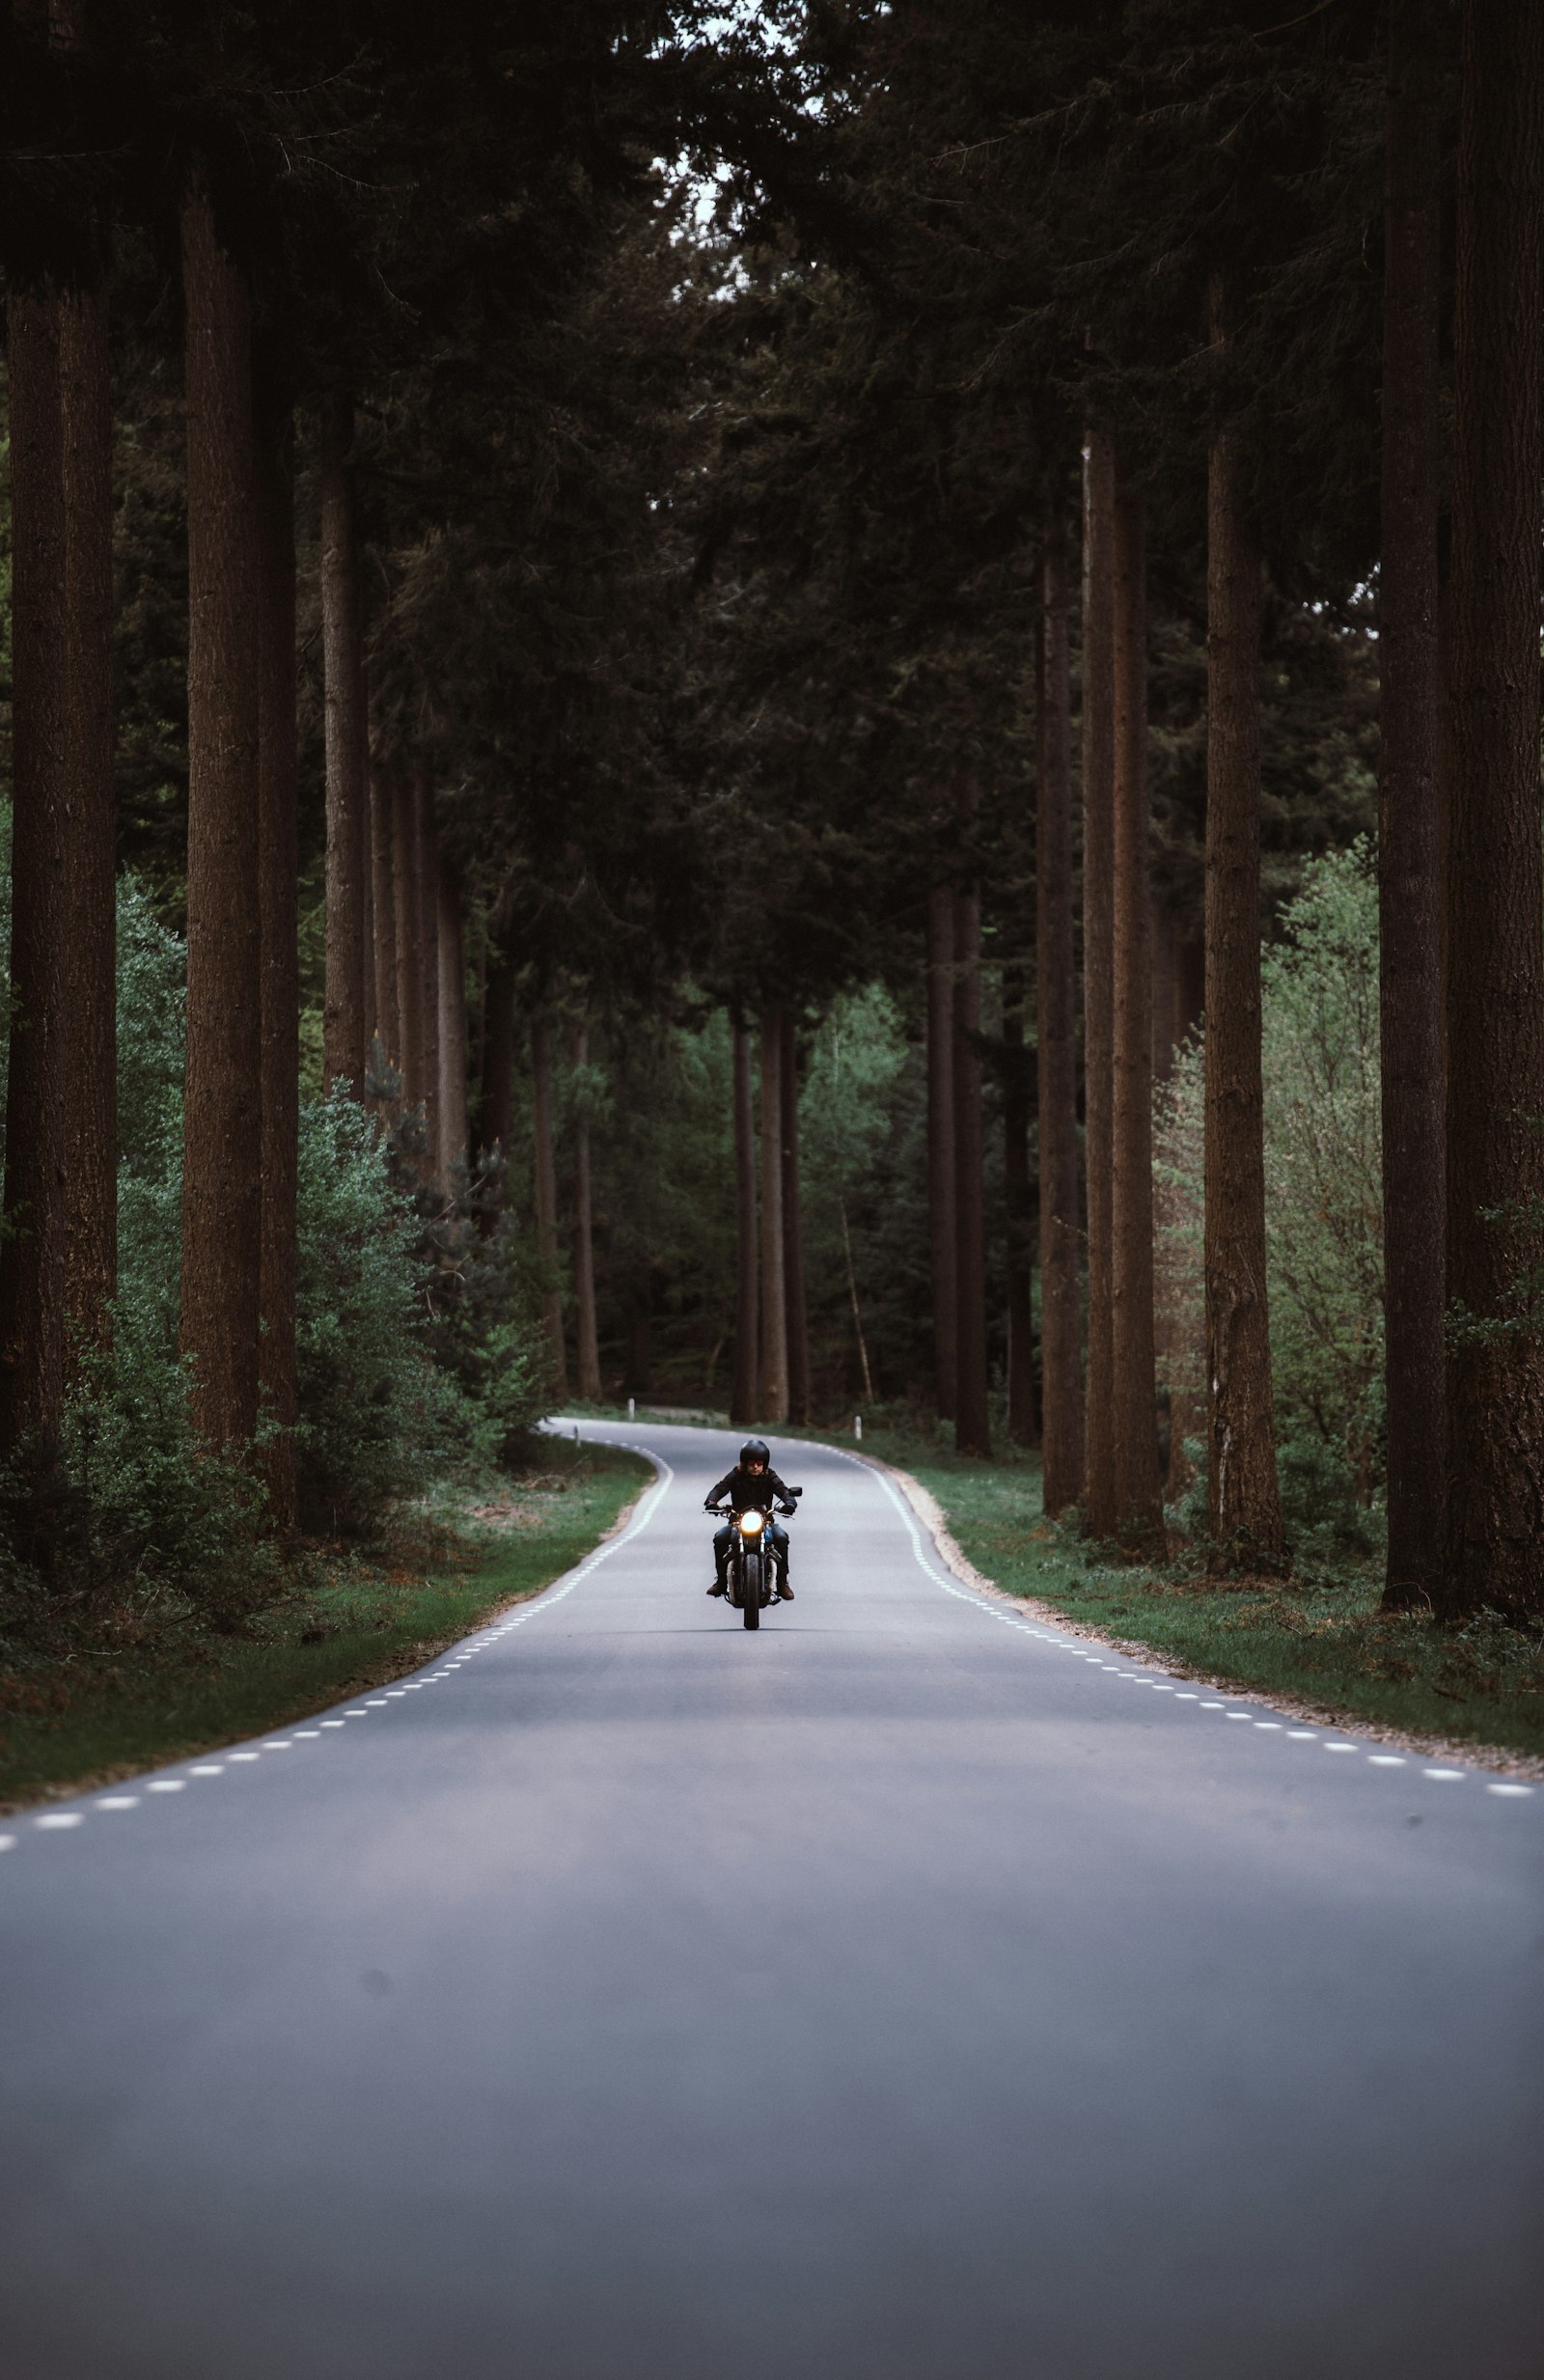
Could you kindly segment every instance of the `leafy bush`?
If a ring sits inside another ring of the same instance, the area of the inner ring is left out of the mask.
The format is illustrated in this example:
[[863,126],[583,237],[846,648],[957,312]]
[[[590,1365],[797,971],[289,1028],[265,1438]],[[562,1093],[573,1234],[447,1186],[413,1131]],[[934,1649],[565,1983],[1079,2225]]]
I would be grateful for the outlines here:
[[[212,1457],[191,1429],[187,1372],[179,1351],[185,951],[136,884],[124,881],[118,909],[119,1278],[111,1348],[87,1357],[68,1403],[58,1466],[19,1460],[0,1482],[0,1536],[18,1576],[46,1568],[52,1584],[99,1582],[196,1603],[207,1617],[231,1624],[273,1593],[278,1574],[263,1489],[243,1466]],[[487,1469],[538,1411],[543,1385],[512,1225],[480,1234],[465,1204],[420,1187],[421,1173],[384,1141],[374,1117],[338,1091],[300,1100],[297,1240],[297,1477],[304,1524],[335,1531],[367,1531],[396,1504],[455,1468]]]
[[191,1428],[186,1370],[165,1347],[160,1316],[120,1300],[111,1351],[91,1359],[67,1409],[62,1451],[63,1499],[48,1534],[49,1559],[85,1578],[195,1599],[206,1619],[229,1628],[270,1598],[280,1578],[263,1487],[243,1465],[223,1460],[200,1444]]
[[[1280,1480],[1287,1533],[1300,1561],[1315,1565],[1375,1551],[1382,1523],[1376,1503],[1383,1466],[1383,1274],[1376,887],[1366,844],[1309,863],[1301,893],[1282,913],[1281,939],[1263,955],[1262,1033],[1268,1285]],[[1199,1040],[1183,1052],[1159,1102],[1156,1122],[1160,1297],[1169,1324],[1161,1377],[1192,1453],[1204,1331],[1201,1253],[1204,1051]],[[1204,1478],[1175,1511],[1182,1526],[1204,1529]]]
[[516,1460],[532,1426],[551,1400],[551,1360],[538,1321],[538,1301],[547,1285],[537,1250],[502,1203],[502,1167],[496,1162],[478,1176],[459,1168],[449,1198],[433,1191],[419,1196],[420,1232],[414,1251],[423,1272],[427,1345],[433,1362],[460,1395],[467,1467],[482,1471]]
[[399,1499],[422,1492],[432,1478],[471,1453],[472,1415],[458,1382],[434,1363],[428,1346],[420,1226],[410,1198],[393,1182],[375,1121],[344,1090],[337,1087],[323,1098],[302,1100],[299,1142],[296,1322],[298,1406],[296,1451],[302,1522],[337,1531],[366,1529]]

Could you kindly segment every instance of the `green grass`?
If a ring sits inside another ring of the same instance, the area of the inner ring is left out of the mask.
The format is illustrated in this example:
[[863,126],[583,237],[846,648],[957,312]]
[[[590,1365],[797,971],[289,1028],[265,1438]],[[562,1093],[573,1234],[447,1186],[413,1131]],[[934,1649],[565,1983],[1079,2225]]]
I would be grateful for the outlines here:
[[[1419,1616],[1384,1617],[1377,1608],[1382,1580],[1368,1567],[1332,1582],[1280,1583],[1255,1579],[1230,1588],[1174,1571],[1155,1572],[1106,1559],[1075,1535],[1042,1519],[1038,1457],[1015,1452],[990,1463],[961,1459],[948,1447],[945,1434],[881,1426],[866,1430],[862,1451],[905,1470],[936,1498],[959,1549],[981,1573],[1008,1593],[1036,1597],[1072,1619],[1125,1643],[1148,1647],[1193,1671],[1282,1698],[1294,1698],[1353,1721],[1534,1757],[1544,1757],[1544,1632],[1521,1630],[1488,1615],[1454,1629]],[[780,1432],[852,1447],[850,1433]]]
[[234,1635],[219,1636],[189,1626],[126,1630],[97,1622],[94,1635],[77,1629],[68,1642],[14,1644],[0,1658],[0,1809],[122,1777],[282,1725],[414,1669],[506,1606],[535,1594],[584,1558],[653,1476],[648,1464],[620,1450],[551,1442],[542,1448],[540,1474],[506,1483],[491,1501],[423,1515],[366,1556],[317,1550],[295,1567],[287,1591]]

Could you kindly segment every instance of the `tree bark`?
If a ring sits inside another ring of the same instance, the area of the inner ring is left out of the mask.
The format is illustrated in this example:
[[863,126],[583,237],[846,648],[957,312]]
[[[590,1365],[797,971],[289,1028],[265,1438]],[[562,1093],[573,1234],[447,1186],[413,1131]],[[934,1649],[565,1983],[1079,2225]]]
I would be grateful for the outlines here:
[[323,401],[321,448],[321,572],[326,771],[326,964],[323,1023],[324,1069],[328,1084],[343,1077],[357,1097],[362,1093],[370,1042],[366,975],[370,889],[367,877],[368,740],[365,717],[361,585],[347,457],[352,438],[352,403],[346,395],[334,392]]
[[396,940],[396,903],[394,874],[393,789],[386,770],[373,764],[369,771],[374,1034],[381,1043],[381,1057],[387,1066],[400,1073],[402,1063],[401,1035],[399,1000],[399,963]]
[[[1165,1483],[1171,1500],[1188,1486],[1195,1473],[1184,1451],[1185,1440],[1205,1436],[1205,1404],[1199,1391],[1204,1375],[1204,1335],[1175,1255],[1174,1238],[1181,1222],[1182,1203],[1172,1185],[1155,1180],[1153,1186],[1154,1232],[1154,1331],[1157,1378],[1168,1401],[1168,1454]],[[1152,1068],[1156,1088],[1172,1082],[1178,1049],[1200,1013],[1201,992],[1195,992],[1195,1017],[1186,1015],[1187,968],[1176,917],[1157,899],[1152,904],[1153,964]]]
[[574,1119],[575,1163],[575,1259],[576,1346],[579,1399],[597,1404],[601,1398],[593,1260],[593,1224],[590,1127],[583,1101],[583,1076],[588,1065],[588,1032],[581,1024],[574,1036],[574,1065],[580,1080],[580,1099]]
[[735,1340],[731,1419],[734,1426],[749,1427],[757,1418],[759,1378],[758,1310],[758,1232],[756,1136],[750,1033],[741,1024],[731,1021],[737,1271]]
[[484,999],[484,1030],[479,1139],[484,1157],[499,1151],[507,1161],[512,1119],[512,1082],[517,975],[512,926],[506,922],[495,941],[487,975]]
[[1006,1053],[1003,1085],[1004,1157],[1006,1216],[1007,1378],[1007,1431],[1014,1442],[1031,1448],[1038,1442],[1033,1312],[1033,1254],[1035,1236],[1030,1143],[1031,1087],[1025,1027],[1027,970],[1020,964],[1003,970],[1003,1036]]
[[1039,676],[1036,838],[1036,1027],[1041,1288],[1042,1489],[1044,1512],[1051,1518],[1077,1503],[1082,1490],[1084,1398],[1081,1352],[1080,1243],[1076,1095],[1076,982],[1071,817],[1069,615],[1066,525],[1058,517],[1048,531],[1043,558]]
[[262,1467],[276,1523],[290,1529],[297,1519],[293,1431],[297,1416],[295,1322],[299,1035],[297,763],[292,412],[287,401],[262,389],[256,429],[256,482],[259,567],[259,838],[261,972],[261,1328],[259,1372],[262,1416],[271,1428],[262,1450]]
[[[984,1124],[980,1057],[978,1042],[980,1026],[980,906],[979,886],[973,881],[954,898],[954,1041],[953,1058],[957,1315],[956,1351],[955,1444],[958,1452],[984,1457],[990,1451],[986,1344],[985,1273]],[[974,780],[963,781],[956,805],[968,833],[979,799]]]
[[[1213,429],[1208,459],[1208,708],[1206,872],[1204,1258],[1209,1400],[1209,1503],[1214,1563],[1220,1567],[1280,1569],[1284,1550],[1275,1457],[1266,1270],[1260,985],[1260,622],[1262,560],[1254,527],[1247,512],[1237,432],[1226,420]],[[1226,341],[1226,317],[1220,292],[1213,299],[1213,340]]]
[[554,1398],[560,1403],[566,1401],[569,1392],[562,1294],[558,1272],[557,1189],[553,1136],[550,1066],[545,1020],[538,1014],[532,1019],[530,1031],[533,1080],[535,1183],[538,1250],[549,1284],[542,1293],[541,1311],[548,1350]]
[[646,1396],[649,1390],[651,1373],[650,1342],[652,1269],[646,1259],[637,1269],[630,1287],[627,1374],[625,1386],[628,1393]]
[[441,1076],[439,989],[439,855],[431,784],[427,770],[420,768],[414,775],[415,939],[420,1062],[419,1099],[424,1109],[427,1173],[437,1178],[442,1165]]
[[372,801],[368,746],[368,696],[362,672],[360,692],[363,780],[360,804],[360,873],[362,917],[361,966],[365,1064],[364,1090],[368,1097],[378,1098],[379,1070],[384,1052],[380,1039],[376,997],[377,981],[373,892],[374,871]]
[[1147,763],[1145,503],[1121,479],[1116,508],[1114,678],[1116,701],[1113,867],[1112,1214],[1111,1394],[1114,1458],[1115,1536],[1133,1556],[1162,1553],[1164,1531],[1157,1431],[1153,1261],[1151,916]]
[[1540,281],[1544,265],[1544,14],[1499,0],[1466,0],[1457,212],[1451,684],[1453,757],[1448,881],[1448,1287],[1463,1326],[1448,1338],[1448,1516],[1438,1609],[1455,1617],[1486,1606],[1530,1620],[1544,1611],[1544,1342],[1536,1317],[1544,1198],[1544,861],[1540,832],[1539,604],[1541,397]]
[[48,286],[12,290],[7,303],[13,565],[13,853],[12,999],[5,1176],[6,1233],[0,1241],[0,1455],[30,1442],[43,1470],[53,1463],[63,1404],[65,1362],[66,972],[69,963],[66,877],[68,789],[71,756],[68,680],[68,583],[58,294]]
[[1087,1533],[1100,1540],[1113,1536],[1116,1522],[1113,1380],[1112,1141],[1113,1137],[1113,892],[1115,727],[1115,448],[1107,431],[1089,429],[1084,484],[1082,735],[1084,837],[1083,865],[1085,1117],[1088,1300],[1083,1518]]
[[1440,1590],[1445,1515],[1446,1420],[1444,1321],[1446,1274],[1441,856],[1438,784],[1438,569],[1441,484],[1439,328],[1441,224],[1439,101],[1433,0],[1392,0],[1389,20],[1380,620],[1379,896],[1388,1493],[1387,1609],[1430,1604]]
[[950,887],[936,884],[930,893],[928,922],[927,1033],[927,1121],[931,1271],[933,1305],[936,1399],[940,1420],[954,1420],[958,1377],[957,1241],[954,1131],[954,899]]
[[394,941],[397,968],[397,995],[404,1110],[416,1107],[423,1095],[424,1077],[420,912],[421,892],[415,791],[413,776],[399,769],[390,778]]
[[238,1448],[251,1442],[258,1423],[262,1223],[260,1187],[262,966],[259,859],[259,671],[253,625],[260,600],[254,475],[250,304],[244,278],[218,239],[207,193],[195,181],[182,207],[182,264],[185,300],[189,610],[188,709],[187,1038],[182,1216],[180,1344],[194,1368],[193,1412],[196,1427],[213,1446]]
[[117,1268],[116,938],[111,384],[106,290],[98,283],[66,294],[60,301],[60,369],[69,686],[67,756],[64,1009],[60,1027],[68,1063],[64,1088],[66,1110],[65,1297],[68,1372],[71,1346],[102,1348],[108,1343]]
[[786,1300],[784,1233],[782,1123],[782,1030],[780,1016],[773,1011],[762,1018],[760,1040],[761,1103],[761,1212],[760,1418],[768,1424],[783,1424],[788,1419]]
[[440,857],[436,872],[437,952],[439,1163],[448,1184],[467,1158],[467,1025],[463,931],[459,888],[454,870]]
[[803,1425],[809,1425],[811,1396],[808,1317],[804,1274],[799,1153],[799,1108],[796,1026],[791,1010],[782,1012],[782,1042],[780,1060],[783,1179],[784,1260],[786,1291],[789,1422]]

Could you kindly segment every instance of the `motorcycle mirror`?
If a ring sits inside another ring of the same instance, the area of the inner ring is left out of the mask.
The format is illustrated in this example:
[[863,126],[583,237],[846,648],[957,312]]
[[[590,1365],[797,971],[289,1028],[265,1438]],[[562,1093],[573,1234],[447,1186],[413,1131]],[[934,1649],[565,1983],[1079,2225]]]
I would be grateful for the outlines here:
[[795,1500],[801,1497],[804,1491],[802,1487],[793,1487],[788,1490],[789,1498]]

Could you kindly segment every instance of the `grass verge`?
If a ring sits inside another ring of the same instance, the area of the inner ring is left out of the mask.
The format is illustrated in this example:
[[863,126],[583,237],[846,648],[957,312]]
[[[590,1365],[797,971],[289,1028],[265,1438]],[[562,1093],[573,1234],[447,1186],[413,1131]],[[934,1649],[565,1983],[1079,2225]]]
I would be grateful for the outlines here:
[[937,1439],[884,1427],[867,1430],[862,1448],[834,1432],[825,1441],[868,1453],[906,1471],[936,1499],[959,1550],[981,1574],[1008,1593],[1039,1599],[1069,1619],[1119,1644],[1152,1649],[1180,1667],[1371,1728],[1544,1763],[1544,1632],[1524,1630],[1485,1614],[1459,1627],[1442,1627],[1425,1616],[1384,1616],[1377,1608],[1382,1580],[1370,1569],[1302,1583],[1256,1579],[1226,1587],[1174,1570],[1154,1571],[1106,1559],[1069,1530],[1044,1522],[1037,1456],[1011,1453],[1000,1463],[960,1459]]
[[280,1596],[227,1636],[199,1627],[197,1615],[125,1626],[122,1605],[96,1613],[92,1627],[61,1640],[0,1647],[0,1811],[101,1784],[272,1729],[417,1668],[498,1611],[533,1595],[585,1558],[654,1475],[645,1462],[620,1449],[544,1444],[539,1475],[509,1481],[495,1495],[415,1516],[367,1554],[314,1547],[294,1565]]

